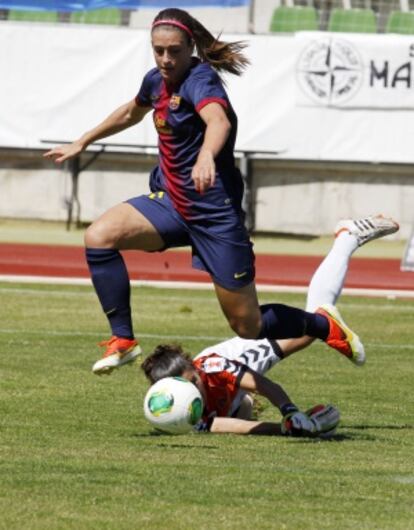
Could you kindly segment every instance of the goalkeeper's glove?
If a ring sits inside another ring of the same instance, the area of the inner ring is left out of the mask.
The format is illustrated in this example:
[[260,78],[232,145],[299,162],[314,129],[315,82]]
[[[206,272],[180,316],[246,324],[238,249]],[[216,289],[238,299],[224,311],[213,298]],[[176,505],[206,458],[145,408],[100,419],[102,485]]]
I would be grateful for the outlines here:
[[316,437],[326,438],[332,436],[335,432],[340,420],[340,414],[338,409],[331,405],[316,405],[304,413],[300,412],[294,404],[288,404],[281,408],[283,418],[281,428],[282,434],[299,437],[299,436]]
[[306,414],[315,425],[318,436],[322,438],[327,438],[331,436],[335,433],[337,427],[340,421],[340,413],[338,409],[332,405],[317,405],[306,411]]
[[302,412],[300,412],[296,406],[292,404],[286,404],[280,408],[283,417],[281,427],[282,434],[296,437],[303,436],[317,436],[317,429],[316,425],[308,415]]

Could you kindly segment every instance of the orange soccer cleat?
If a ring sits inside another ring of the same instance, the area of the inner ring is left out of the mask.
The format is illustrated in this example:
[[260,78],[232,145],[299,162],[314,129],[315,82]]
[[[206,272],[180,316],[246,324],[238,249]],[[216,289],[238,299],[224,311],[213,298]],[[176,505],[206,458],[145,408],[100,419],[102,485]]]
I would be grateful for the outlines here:
[[107,341],[102,341],[99,345],[107,348],[103,355],[104,356],[93,365],[92,370],[96,375],[110,375],[112,371],[126,364],[134,362],[136,358],[143,352],[135,339],[129,339],[113,336]]
[[350,360],[350,361],[359,366],[363,365],[365,362],[365,354],[364,347],[359,338],[344,322],[338,310],[334,305],[326,304],[318,308],[315,312],[326,317],[329,323],[329,333],[327,338],[325,341],[329,346],[335,349]]

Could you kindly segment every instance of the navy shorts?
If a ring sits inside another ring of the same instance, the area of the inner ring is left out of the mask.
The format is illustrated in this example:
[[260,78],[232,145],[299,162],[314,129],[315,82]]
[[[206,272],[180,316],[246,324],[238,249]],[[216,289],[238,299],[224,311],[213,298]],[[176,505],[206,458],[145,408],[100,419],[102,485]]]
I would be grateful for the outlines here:
[[210,220],[207,216],[201,221],[187,221],[177,212],[166,192],[156,192],[148,195],[142,195],[126,201],[142,213],[153,225],[162,238],[165,244],[164,249],[185,246],[192,246],[192,264],[194,268],[208,272],[215,283],[229,290],[234,290],[246,286],[254,280],[255,273],[254,262],[254,255],[249,237],[240,217],[231,207],[219,220]]

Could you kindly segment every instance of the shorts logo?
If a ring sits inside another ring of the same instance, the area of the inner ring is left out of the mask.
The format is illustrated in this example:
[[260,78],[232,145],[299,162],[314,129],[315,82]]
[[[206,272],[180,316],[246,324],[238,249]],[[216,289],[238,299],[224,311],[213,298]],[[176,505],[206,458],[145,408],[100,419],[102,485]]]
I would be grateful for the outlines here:
[[177,95],[178,94],[173,94],[169,102],[169,108],[172,110],[177,110],[180,104],[181,100],[181,96]]
[[240,279],[247,275],[247,271],[243,271],[245,272],[238,273],[234,273],[234,278],[237,279],[235,280]]
[[296,66],[296,75],[297,81],[304,94],[316,103],[326,106],[340,105],[353,98],[360,89],[363,80],[364,66],[358,51],[354,45],[344,40],[330,37],[317,40],[308,44],[301,54]]
[[148,195],[149,198],[152,199],[162,199],[164,195],[164,193],[163,191],[159,191],[157,192],[153,192]]

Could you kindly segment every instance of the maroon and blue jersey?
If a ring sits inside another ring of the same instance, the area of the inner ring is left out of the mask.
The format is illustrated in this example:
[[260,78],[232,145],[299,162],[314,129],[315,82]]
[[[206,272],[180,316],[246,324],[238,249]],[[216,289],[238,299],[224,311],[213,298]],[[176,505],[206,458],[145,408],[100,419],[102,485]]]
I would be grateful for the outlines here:
[[[137,105],[154,108],[153,119],[159,138],[159,165],[151,172],[150,187],[152,192],[166,191],[171,199],[175,208],[185,220],[192,221],[202,220],[207,217],[211,220],[223,218],[228,215],[229,209],[241,213],[241,203],[243,191],[243,182],[239,171],[235,164],[233,153],[237,130],[237,118],[219,76],[211,66],[194,58],[191,67],[186,76],[179,84],[172,86],[166,84],[157,68],[150,70],[144,78],[136,99]],[[195,190],[191,174],[204,140],[206,125],[199,114],[200,110],[211,102],[219,103],[225,110],[231,125],[231,131],[224,147],[216,158],[216,184],[201,194]]]

